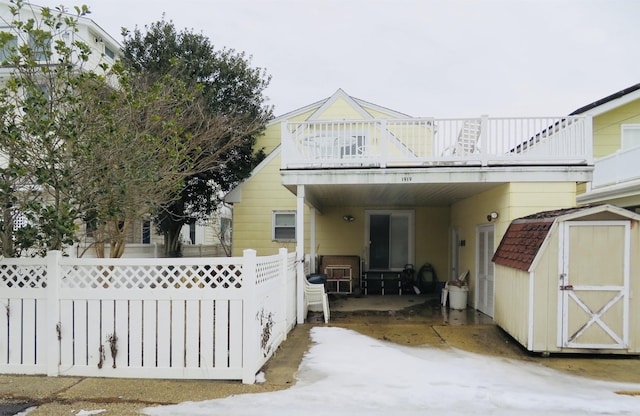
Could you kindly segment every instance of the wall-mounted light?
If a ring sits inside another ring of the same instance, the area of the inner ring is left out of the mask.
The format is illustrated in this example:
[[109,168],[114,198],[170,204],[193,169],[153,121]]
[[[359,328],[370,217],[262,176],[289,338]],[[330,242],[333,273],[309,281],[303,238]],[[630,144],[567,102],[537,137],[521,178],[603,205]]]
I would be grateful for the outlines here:
[[494,211],[487,215],[487,221],[491,222],[491,221],[495,220],[499,217],[499,213],[495,211]]
[[348,214],[343,216],[343,220],[347,222],[352,222],[356,219],[351,215]]

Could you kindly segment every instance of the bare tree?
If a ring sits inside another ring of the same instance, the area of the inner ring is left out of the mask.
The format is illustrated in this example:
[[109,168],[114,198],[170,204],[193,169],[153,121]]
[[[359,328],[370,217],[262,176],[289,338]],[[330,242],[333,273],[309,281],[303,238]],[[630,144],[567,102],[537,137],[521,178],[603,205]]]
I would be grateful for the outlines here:
[[179,198],[186,179],[201,173],[224,168],[221,157],[239,144],[241,139],[261,126],[248,124],[244,118],[231,116],[213,115],[207,111],[201,94],[181,81],[169,75],[158,77],[141,73],[129,73],[122,68],[115,67],[118,77],[122,80],[120,88],[113,89],[101,84],[89,85],[83,92],[86,107],[84,117],[90,122],[80,138],[84,145],[79,164],[85,168],[78,172],[77,181],[84,191],[87,218],[96,223],[95,241],[98,255],[104,255],[104,243],[111,243],[111,257],[121,257],[126,243],[126,231],[129,225],[154,213],[160,212]]

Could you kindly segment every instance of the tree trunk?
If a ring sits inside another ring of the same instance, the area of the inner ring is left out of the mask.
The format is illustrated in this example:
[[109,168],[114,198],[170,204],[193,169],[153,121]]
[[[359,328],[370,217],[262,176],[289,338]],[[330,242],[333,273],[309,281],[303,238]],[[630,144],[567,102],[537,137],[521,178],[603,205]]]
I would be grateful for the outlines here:
[[164,233],[165,257],[183,257],[182,248],[180,242],[180,232],[182,228],[182,223],[172,222],[168,228]]
[[118,219],[114,219],[112,224],[111,237],[110,258],[119,258],[123,255],[126,244],[126,233],[130,223],[130,221],[125,218],[122,222]]
[[14,257],[15,255],[13,239],[13,229],[14,225],[12,209],[6,206],[3,211],[3,226],[4,228],[1,234],[0,238],[2,246],[2,255],[6,257]]

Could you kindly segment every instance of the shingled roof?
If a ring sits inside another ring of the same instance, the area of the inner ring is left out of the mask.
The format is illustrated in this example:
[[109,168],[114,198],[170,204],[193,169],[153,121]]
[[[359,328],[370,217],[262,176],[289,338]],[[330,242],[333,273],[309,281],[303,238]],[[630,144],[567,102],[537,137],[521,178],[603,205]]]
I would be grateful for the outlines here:
[[501,241],[492,259],[494,263],[526,271],[528,271],[531,265],[539,251],[557,217],[586,209],[591,207],[580,207],[540,212],[524,217],[515,220],[511,223]]

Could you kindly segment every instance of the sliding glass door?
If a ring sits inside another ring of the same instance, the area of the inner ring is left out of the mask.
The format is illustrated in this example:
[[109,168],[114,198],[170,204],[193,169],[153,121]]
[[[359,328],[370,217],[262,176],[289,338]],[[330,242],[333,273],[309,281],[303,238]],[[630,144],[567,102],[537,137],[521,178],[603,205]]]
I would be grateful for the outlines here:
[[414,212],[406,210],[398,211],[394,210],[384,211],[366,211],[366,234],[365,238],[368,248],[368,270],[402,270],[406,264],[412,264],[414,257]]

